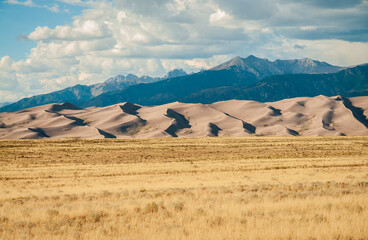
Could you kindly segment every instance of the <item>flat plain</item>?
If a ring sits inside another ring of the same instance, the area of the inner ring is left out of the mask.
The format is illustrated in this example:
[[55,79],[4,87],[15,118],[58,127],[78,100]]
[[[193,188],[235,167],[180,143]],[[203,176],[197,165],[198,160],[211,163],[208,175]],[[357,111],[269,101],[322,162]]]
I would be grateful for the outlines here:
[[181,138],[70,140],[0,140],[0,239],[368,239],[368,137],[250,137],[236,138]]

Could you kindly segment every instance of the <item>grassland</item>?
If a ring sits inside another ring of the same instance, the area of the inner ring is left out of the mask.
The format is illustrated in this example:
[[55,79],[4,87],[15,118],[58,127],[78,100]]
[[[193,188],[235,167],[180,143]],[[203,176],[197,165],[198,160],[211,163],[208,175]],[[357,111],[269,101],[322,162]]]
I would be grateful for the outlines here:
[[296,137],[286,138],[266,137],[254,138],[182,138],[111,140],[30,140],[0,141],[0,239],[368,239],[368,137]]

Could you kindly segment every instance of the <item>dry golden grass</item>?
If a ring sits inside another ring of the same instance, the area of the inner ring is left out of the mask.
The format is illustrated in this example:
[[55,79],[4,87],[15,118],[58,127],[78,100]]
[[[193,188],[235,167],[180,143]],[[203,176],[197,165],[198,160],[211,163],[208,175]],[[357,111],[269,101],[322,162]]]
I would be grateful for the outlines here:
[[254,138],[207,138],[103,140],[29,140],[0,141],[0,239],[368,239],[368,137],[294,137],[288,138],[266,137]]

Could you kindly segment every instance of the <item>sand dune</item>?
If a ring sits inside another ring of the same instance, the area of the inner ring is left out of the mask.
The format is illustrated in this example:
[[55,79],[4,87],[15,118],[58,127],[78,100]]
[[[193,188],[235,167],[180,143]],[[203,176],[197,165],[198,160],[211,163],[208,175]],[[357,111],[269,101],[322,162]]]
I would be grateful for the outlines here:
[[69,103],[45,105],[10,113],[0,113],[0,139],[7,139],[72,138],[122,138],[177,137],[234,136],[322,136],[355,135],[368,135],[368,97],[343,98],[339,96],[335,97],[319,96],[315,97],[302,97],[267,103],[263,103],[252,101],[230,100],[206,105],[175,102],[163,105],[147,107],[129,103],[123,103],[106,107],[93,107],[82,109]]

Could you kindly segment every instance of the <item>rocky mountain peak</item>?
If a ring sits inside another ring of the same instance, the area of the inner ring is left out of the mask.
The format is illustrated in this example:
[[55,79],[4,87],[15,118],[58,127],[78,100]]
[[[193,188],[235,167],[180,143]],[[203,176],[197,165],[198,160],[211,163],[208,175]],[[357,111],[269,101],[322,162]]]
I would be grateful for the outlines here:
[[175,69],[170,71],[162,78],[165,79],[166,79],[178,77],[187,75],[187,73],[182,69]]
[[317,62],[309,58],[302,58],[304,59],[300,59],[298,60],[299,64],[301,64],[305,66],[317,66]]

